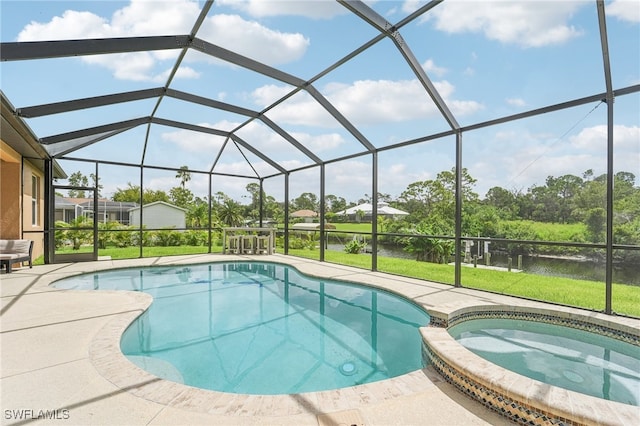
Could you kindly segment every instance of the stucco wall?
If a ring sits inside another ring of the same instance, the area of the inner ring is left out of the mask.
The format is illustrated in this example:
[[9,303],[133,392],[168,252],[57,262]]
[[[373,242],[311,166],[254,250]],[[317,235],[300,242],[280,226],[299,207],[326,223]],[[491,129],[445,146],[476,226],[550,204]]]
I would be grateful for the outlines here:
[[[33,257],[34,259],[42,255],[44,251],[44,174],[40,169],[28,161],[22,161],[20,154],[1,141],[0,167],[0,238],[7,239],[29,239],[34,241]],[[35,174],[39,178],[38,211],[38,220],[36,226],[32,225],[32,178]]]
[[[44,218],[45,214],[44,191],[44,173],[28,161],[24,161],[23,176],[24,187],[23,192],[23,238],[32,240],[34,241],[33,256],[34,259],[42,255],[44,251]],[[37,195],[38,199],[37,221],[33,226],[32,207],[32,176],[37,176],[39,186]]]
[[21,237],[20,226],[20,163],[9,162],[2,160],[0,164],[0,203],[1,207],[0,224],[0,237],[4,239],[16,239]]
[[2,141],[0,141],[0,238],[7,239],[15,239],[21,237],[20,200],[20,177],[21,157],[22,156]]

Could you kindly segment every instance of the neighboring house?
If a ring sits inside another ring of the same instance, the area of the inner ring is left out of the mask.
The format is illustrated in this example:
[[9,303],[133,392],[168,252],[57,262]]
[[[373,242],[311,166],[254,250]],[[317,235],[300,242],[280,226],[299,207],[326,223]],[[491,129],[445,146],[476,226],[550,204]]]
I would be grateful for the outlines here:
[[[142,205],[142,221],[147,229],[178,228],[186,228],[186,214],[187,210],[171,204],[162,201],[153,202],[153,203]],[[130,217],[130,224],[138,227],[140,223],[140,206],[129,209]]]
[[[369,203],[364,203],[336,213],[338,215],[348,216],[349,220],[358,221],[362,220],[367,221],[371,221],[372,219],[373,206]],[[410,215],[406,212],[392,207],[385,202],[379,202],[377,206],[377,215],[395,219],[397,217]]]
[[[16,116],[15,109],[2,92],[0,92],[1,104],[0,151],[0,239],[28,239],[34,241],[33,255],[34,259],[44,254],[45,216],[45,160],[49,160],[50,156],[38,142],[37,138],[23,120]],[[57,162],[52,161],[51,177],[65,179],[66,175]]]
[[[131,225],[130,213],[131,209],[139,206],[138,203],[132,202],[120,202],[103,199],[98,200],[97,218],[98,222],[106,223],[107,222],[118,222],[124,225]],[[88,212],[94,211],[93,206],[93,199],[80,204],[80,206],[84,209],[85,215],[90,215]]]
[[302,209],[304,210],[299,210],[294,212],[289,215],[293,218],[303,218],[305,223],[312,223],[314,218],[319,217],[318,213],[315,212],[311,210]]
[[[95,210],[93,207],[93,199],[88,198],[55,197],[55,219],[69,223],[79,216],[93,217]],[[105,199],[98,199],[97,220],[99,223],[118,222],[123,225],[130,225],[130,210],[138,206],[136,202],[118,202]]]
[[55,221],[61,221],[69,223],[75,219],[78,215],[78,205],[67,198],[56,196],[55,199]]

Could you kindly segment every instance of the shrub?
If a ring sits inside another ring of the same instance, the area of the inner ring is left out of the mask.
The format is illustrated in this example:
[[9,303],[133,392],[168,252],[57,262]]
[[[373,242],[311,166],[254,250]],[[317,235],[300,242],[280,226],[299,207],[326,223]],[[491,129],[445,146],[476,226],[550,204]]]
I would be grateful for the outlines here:
[[194,246],[198,246],[205,245],[208,240],[208,235],[207,231],[190,230],[185,232],[182,236],[182,242],[186,245]]
[[133,243],[134,238],[137,240],[138,233],[135,233],[127,231],[123,231],[121,232],[115,232],[113,236],[113,241],[116,247],[123,248],[131,246]]
[[304,239],[297,237],[290,237],[289,240],[289,248],[292,249],[302,249],[306,248],[311,250],[315,248],[315,243],[313,239]]
[[181,245],[182,241],[182,236],[180,232],[172,230],[162,230],[156,232],[154,240],[155,245],[164,247],[173,246],[177,246]]
[[346,253],[355,254],[357,254],[361,252],[365,247],[365,243],[354,239],[349,242],[345,245],[344,249]]

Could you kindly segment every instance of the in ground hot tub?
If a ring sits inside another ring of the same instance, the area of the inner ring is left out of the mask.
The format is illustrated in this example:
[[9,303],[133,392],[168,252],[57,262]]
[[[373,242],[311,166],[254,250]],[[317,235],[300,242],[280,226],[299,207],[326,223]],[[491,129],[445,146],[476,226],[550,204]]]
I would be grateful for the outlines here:
[[422,329],[425,354],[445,379],[478,401],[519,423],[546,424],[640,424],[640,322],[631,320],[619,322],[610,321],[602,315],[585,316],[578,313],[531,308],[495,305],[466,307],[445,312],[430,312],[432,319],[431,327]]

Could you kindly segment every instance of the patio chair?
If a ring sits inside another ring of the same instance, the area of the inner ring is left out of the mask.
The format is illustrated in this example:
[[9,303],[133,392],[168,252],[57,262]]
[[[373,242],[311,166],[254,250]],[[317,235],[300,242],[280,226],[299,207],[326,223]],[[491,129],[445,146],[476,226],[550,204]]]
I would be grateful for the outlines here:
[[267,235],[268,236],[257,236],[256,238],[256,242],[255,253],[258,254],[270,254],[270,251],[271,237]]
[[233,254],[240,254],[241,252],[241,236],[231,235],[227,237],[227,243],[226,252]]
[[244,254],[253,254],[254,252],[254,242],[255,236],[251,235],[245,235],[241,237],[241,253]]

